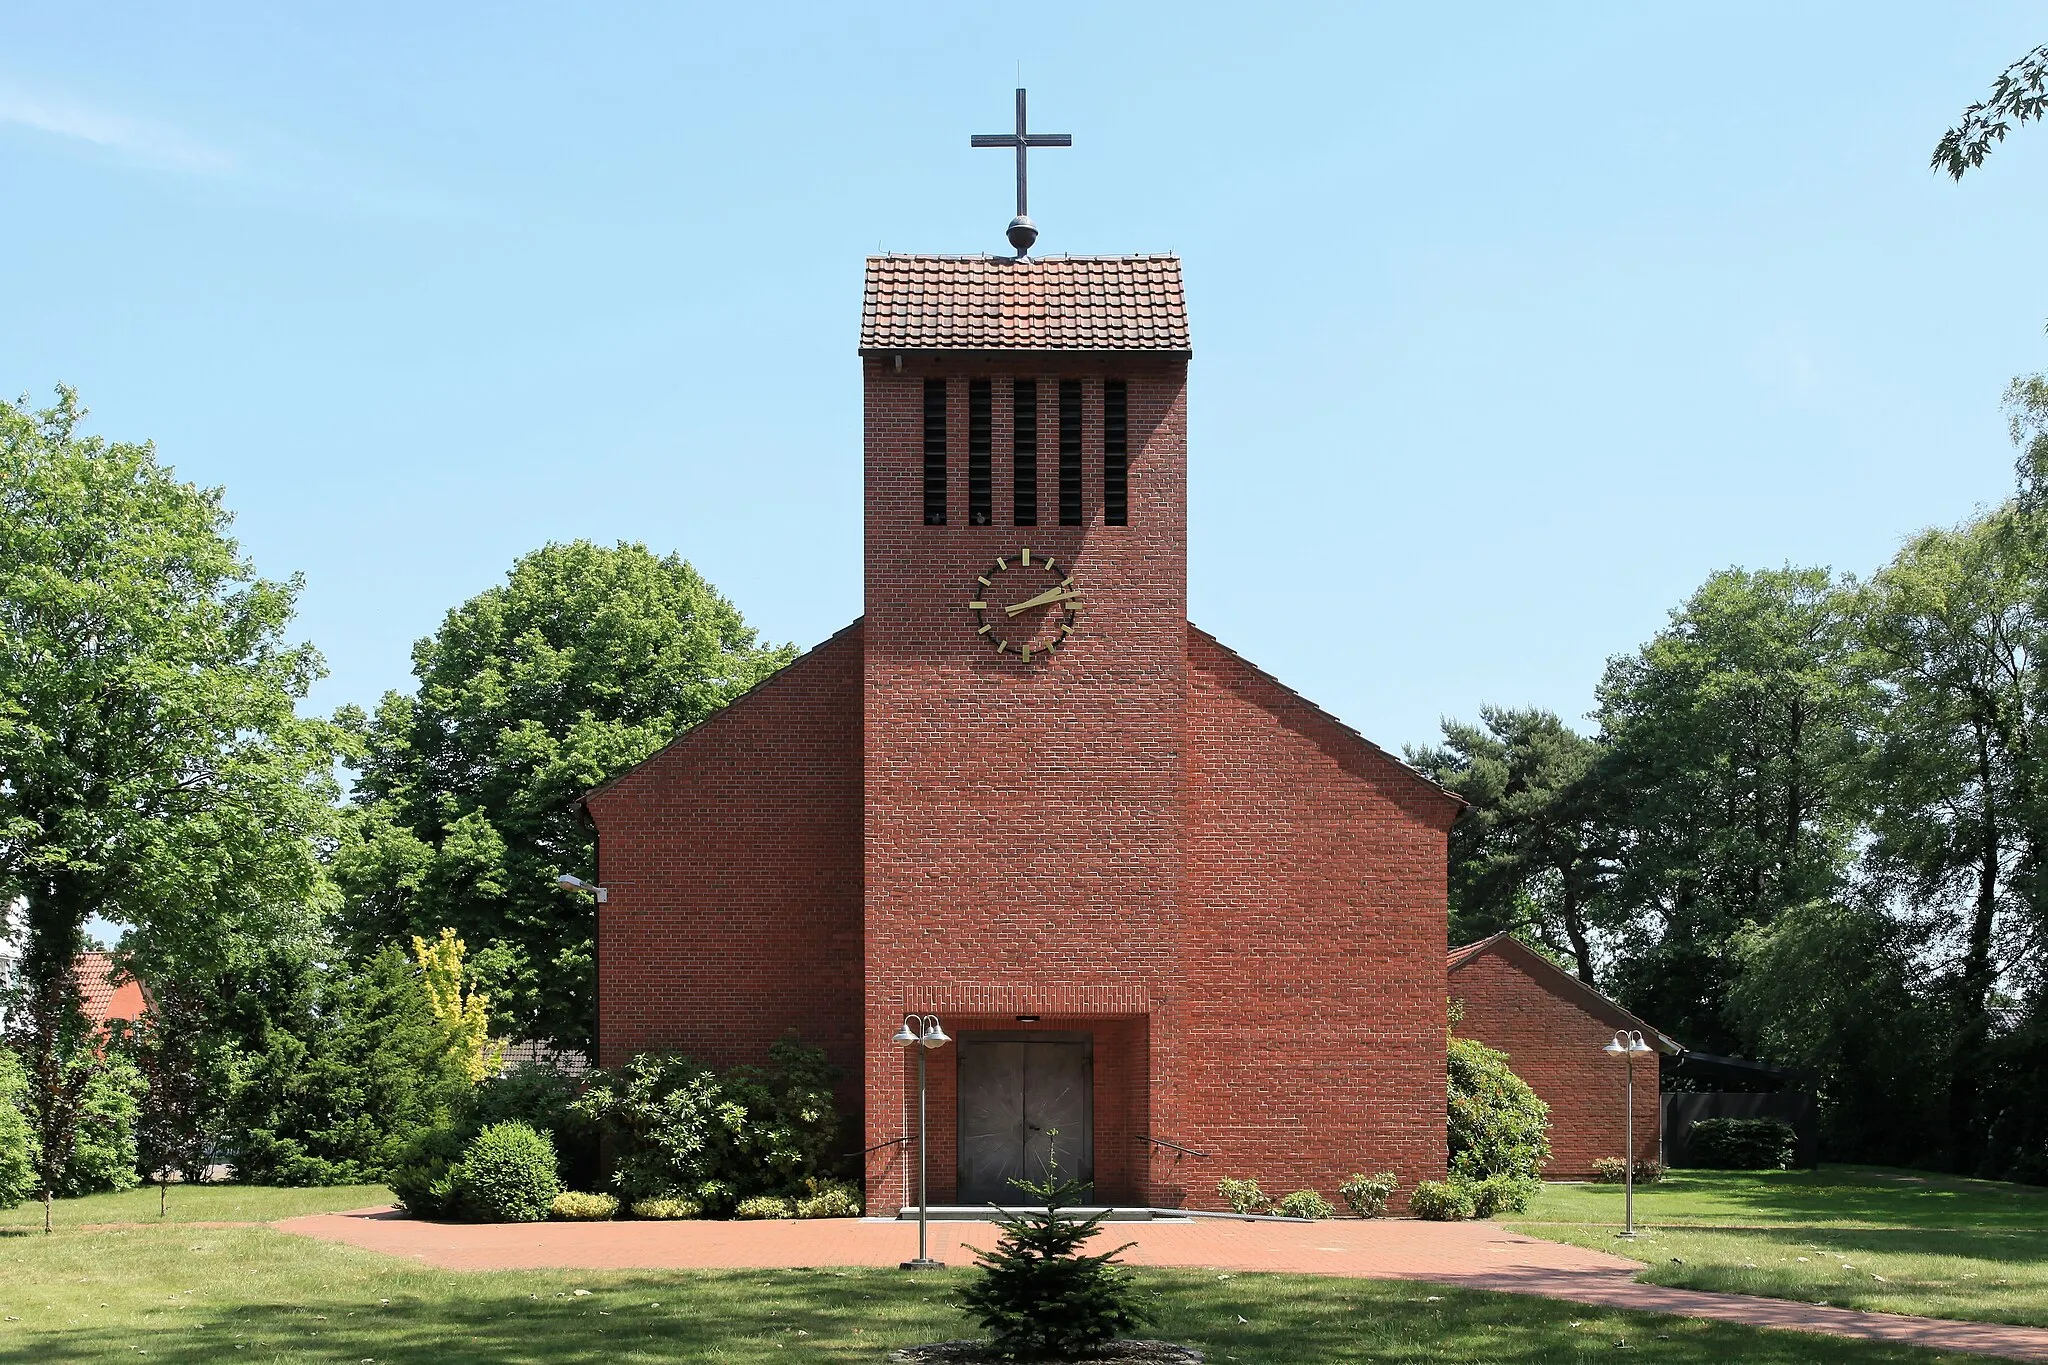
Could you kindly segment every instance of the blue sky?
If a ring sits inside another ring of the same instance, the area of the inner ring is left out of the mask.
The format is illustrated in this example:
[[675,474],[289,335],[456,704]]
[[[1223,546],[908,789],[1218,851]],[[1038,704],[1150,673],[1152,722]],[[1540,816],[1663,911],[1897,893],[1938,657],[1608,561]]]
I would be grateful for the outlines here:
[[0,391],[44,398],[57,381],[79,386],[102,434],[151,439],[186,478],[225,485],[246,547],[267,574],[305,573],[301,628],[329,657],[322,709],[407,684],[410,642],[547,539],[635,539],[688,556],[771,638],[815,644],[860,610],[858,312],[862,256],[874,250],[999,251],[1012,166],[966,138],[1005,127],[1020,65],[1038,127],[1075,134],[1075,149],[1036,156],[1032,204],[1045,252],[1180,252],[1193,318],[1191,616],[1389,747],[1433,738],[1437,720],[1498,701],[1584,713],[1605,658],[1638,645],[1712,569],[1789,562],[1868,572],[1917,527],[1960,519],[2010,487],[2000,393],[2013,374],[2048,368],[2048,129],[2026,128],[1959,186],[1926,169],[1932,143],[2005,64],[2048,36],[2039,5],[925,6],[170,6],[0,3],[0,163],[11,191],[0,225]]

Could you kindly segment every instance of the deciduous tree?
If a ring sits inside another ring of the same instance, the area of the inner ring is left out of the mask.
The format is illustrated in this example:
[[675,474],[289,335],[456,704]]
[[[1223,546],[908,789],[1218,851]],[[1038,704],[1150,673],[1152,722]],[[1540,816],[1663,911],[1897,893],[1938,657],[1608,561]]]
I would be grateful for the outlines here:
[[578,796],[652,753],[792,659],[794,649],[762,647],[739,613],[681,557],[658,557],[639,545],[553,544],[517,560],[505,581],[449,611],[438,632],[413,647],[415,692],[386,694],[375,715],[347,714],[362,743],[354,825],[336,864],[348,894],[343,930],[359,951],[450,927],[473,947],[470,964],[485,985],[501,1031],[586,1048],[593,1028],[594,909],[555,885],[563,872],[594,878],[594,836],[573,807]]

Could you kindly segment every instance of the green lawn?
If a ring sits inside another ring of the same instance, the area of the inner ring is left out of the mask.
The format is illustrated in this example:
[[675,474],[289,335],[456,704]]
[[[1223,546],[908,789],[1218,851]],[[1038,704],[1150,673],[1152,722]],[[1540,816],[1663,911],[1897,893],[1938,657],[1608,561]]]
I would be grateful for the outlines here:
[[[312,1213],[347,1210],[392,1203],[391,1191],[382,1186],[287,1189],[257,1186],[173,1184],[169,1189],[165,1217],[171,1222],[262,1222]],[[159,1194],[153,1186],[128,1191],[54,1201],[52,1216],[53,1225],[66,1228],[97,1223],[158,1222]],[[40,1201],[0,1211],[0,1229],[23,1227],[42,1229],[44,1214]]]
[[[0,1233],[0,1360],[55,1365],[89,1361],[378,1363],[718,1361],[738,1365],[799,1360],[879,1363],[890,1346],[965,1335],[969,1326],[948,1299],[967,1271],[920,1277],[886,1270],[701,1273],[581,1272],[455,1273],[255,1227],[202,1228],[186,1225],[79,1231]],[[1142,1283],[1161,1292],[1164,1316],[1157,1333],[1199,1346],[1219,1365],[1299,1365],[1303,1362],[1383,1362],[1390,1365],[1608,1360],[1622,1342],[1638,1358],[1689,1363],[1963,1362],[1964,1357],[1649,1315],[1618,1313],[1528,1297],[1467,1292],[1421,1284],[1189,1272],[1143,1272]]]
[[1549,1185],[1517,1229],[1534,1235],[1627,1255],[1648,1263],[1639,1279],[1666,1286],[1744,1293],[1878,1311],[2048,1326],[2048,1189],[1902,1171],[1824,1167],[1816,1172],[1682,1172],[1657,1185],[1638,1187],[1635,1208],[1641,1235],[1632,1243],[1619,1240],[1623,1197],[1618,1185]]
[[[1677,1171],[1658,1184],[1636,1186],[1635,1210],[1638,1223],[1739,1226],[1766,1224],[1908,1228],[2048,1228],[2048,1188],[1887,1169],[1825,1166],[1816,1171],[1754,1172]],[[1618,1184],[1550,1184],[1521,1222],[1623,1223],[1623,1187]]]

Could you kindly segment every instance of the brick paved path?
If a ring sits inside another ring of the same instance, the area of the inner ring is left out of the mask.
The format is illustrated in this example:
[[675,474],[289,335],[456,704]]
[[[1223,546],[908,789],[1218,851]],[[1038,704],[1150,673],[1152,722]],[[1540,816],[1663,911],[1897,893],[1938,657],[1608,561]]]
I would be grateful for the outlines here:
[[[1470,1288],[1532,1294],[1614,1308],[1656,1312],[2048,1362],[2048,1330],[1861,1312],[1747,1296],[1672,1289],[1634,1282],[1638,1264],[1616,1256],[1515,1234],[1489,1222],[1431,1223],[1403,1220],[1254,1223],[1204,1219],[1184,1223],[1109,1224],[1107,1234],[1137,1243],[1123,1257],[1130,1264],[1423,1280]],[[381,1209],[300,1217],[273,1224],[282,1231],[349,1244],[454,1270],[565,1268],[612,1269],[782,1268],[896,1264],[916,1254],[915,1224],[858,1220],[564,1223],[498,1225],[423,1223]],[[996,1234],[990,1223],[932,1223],[930,1254],[953,1265],[972,1264],[972,1248],[990,1246]]]

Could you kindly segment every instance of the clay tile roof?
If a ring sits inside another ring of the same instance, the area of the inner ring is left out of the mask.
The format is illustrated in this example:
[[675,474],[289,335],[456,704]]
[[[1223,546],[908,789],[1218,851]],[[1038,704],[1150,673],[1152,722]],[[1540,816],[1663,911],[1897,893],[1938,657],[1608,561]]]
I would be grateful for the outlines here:
[[1029,258],[886,255],[867,260],[860,346],[861,354],[896,351],[1132,351],[1187,357],[1191,351],[1179,259],[1170,255]]
[[105,1021],[117,991],[110,955],[99,952],[88,952],[77,955],[74,964],[84,1012],[90,1024],[97,1025]]

